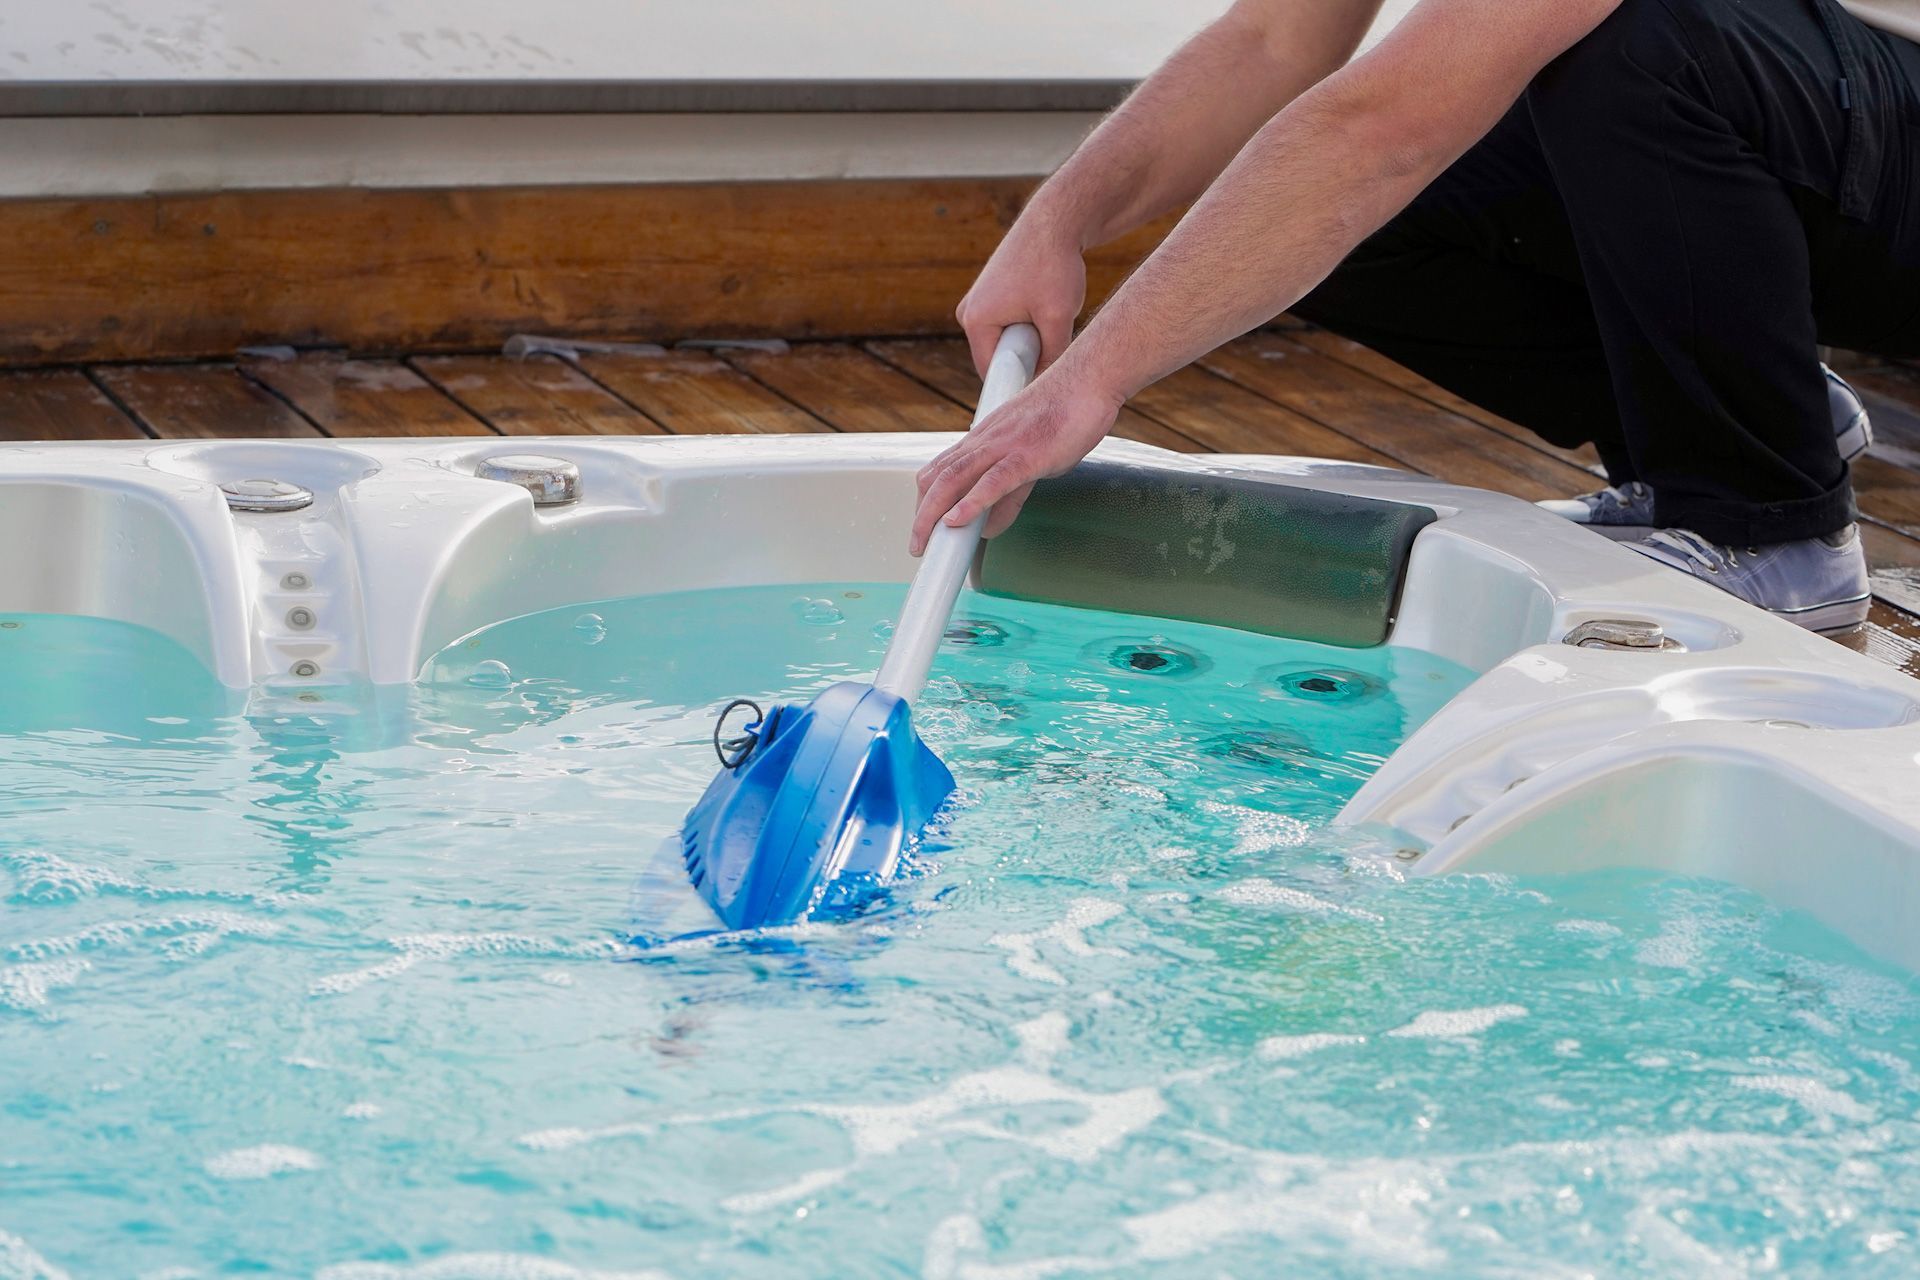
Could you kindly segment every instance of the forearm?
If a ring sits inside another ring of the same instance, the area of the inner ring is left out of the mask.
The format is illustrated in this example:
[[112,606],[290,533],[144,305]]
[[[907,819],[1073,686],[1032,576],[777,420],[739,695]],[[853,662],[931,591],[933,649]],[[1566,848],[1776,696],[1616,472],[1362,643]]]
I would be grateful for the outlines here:
[[[1596,23],[1618,0],[1514,0],[1514,10],[1555,11],[1520,38],[1500,46],[1493,28],[1520,15],[1476,0],[1431,0],[1383,47],[1302,95],[1260,130],[1157,251],[1119,290],[1061,360],[1059,373],[1118,401],[1295,304],[1329,274],[1350,251],[1408,203],[1500,118],[1540,66]],[[1462,48],[1487,50],[1477,67],[1452,54]]]
[[1407,203],[1445,166],[1434,160],[1415,165],[1380,150],[1365,119],[1336,115],[1308,99],[1286,110],[1255,138],[1159,248],[1109,300],[1063,357],[1062,375],[1070,373],[1121,400],[1280,313],[1311,291],[1357,244]]
[[1026,230],[1054,238],[1078,251],[1101,244],[1199,196],[1255,132],[1294,98],[1347,62],[1379,7],[1379,0],[1242,0],[1225,15],[1192,38],[1110,115],[1033,198],[1022,218]]

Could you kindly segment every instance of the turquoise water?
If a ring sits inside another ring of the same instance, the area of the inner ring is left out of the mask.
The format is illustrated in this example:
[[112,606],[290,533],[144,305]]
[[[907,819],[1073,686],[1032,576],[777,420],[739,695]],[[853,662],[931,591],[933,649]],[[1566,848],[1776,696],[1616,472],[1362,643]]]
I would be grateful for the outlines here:
[[578,1280],[583,1277],[1521,1276],[1914,1274],[1920,1178],[1920,992],[1820,929],[1726,885],[1646,876],[1408,881],[1389,853],[1327,826],[1343,799],[1467,676],[1419,654],[1341,651],[1129,618],[970,598],[917,719],[966,787],[943,853],[888,906],[854,923],[640,951],[629,945],[634,883],[712,772],[711,713],[731,696],[793,697],[874,667],[897,588],[823,585],[628,600],[516,620],[453,647],[410,690],[267,694],[238,706],[159,638],[111,623],[31,616],[0,619],[0,1277],[324,1276],[327,1280]]

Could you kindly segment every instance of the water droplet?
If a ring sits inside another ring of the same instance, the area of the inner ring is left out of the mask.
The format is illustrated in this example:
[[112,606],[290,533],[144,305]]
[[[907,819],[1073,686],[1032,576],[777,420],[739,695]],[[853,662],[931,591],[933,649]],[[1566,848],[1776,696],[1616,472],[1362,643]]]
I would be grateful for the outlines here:
[[467,682],[471,687],[503,689],[512,685],[512,673],[506,664],[497,660],[486,660],[479,663],[467,678]]
[[804,598],[795,601],[794,610],[800,620],[806,624],[820,626],[835,626],[845,621],[845,615],[831,600]]
[[890,641],[894,633],[895,625],[892,620],[882,620],[874,625],[872,632],[875,638],[884,641]]
[[573,623],[573,628],[587,644],[597,644],[605,639],[607,632],[603,617],[595,613],[587,612],[578,616]]

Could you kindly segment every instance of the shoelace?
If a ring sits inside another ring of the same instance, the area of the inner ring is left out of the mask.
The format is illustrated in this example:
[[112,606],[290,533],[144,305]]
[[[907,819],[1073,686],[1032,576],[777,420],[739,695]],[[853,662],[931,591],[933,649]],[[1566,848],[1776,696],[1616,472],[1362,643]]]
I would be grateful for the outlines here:
[[1714,544],[1697,534],[1685,529],[1663,529],[1651,533],[1645,541],[1677,552],[1706,570],[1709,574],[1718,574],[1723,567],[1737,567],[1739,563],[1738,554],[1734,548]]
[[1643,482],[1633,481],[1623,485],[1606,488],[1593,495],[1598,514],[1609,514],[1626,509],[1650,496],[1650,491]]

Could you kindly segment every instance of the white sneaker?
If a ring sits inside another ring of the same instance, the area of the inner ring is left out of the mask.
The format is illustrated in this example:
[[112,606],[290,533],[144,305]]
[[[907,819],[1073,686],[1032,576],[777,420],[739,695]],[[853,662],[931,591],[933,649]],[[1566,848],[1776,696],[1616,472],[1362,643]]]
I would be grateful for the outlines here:
[[1638,540],[1652,532],[1654,499],[1651,487],[1639,480],[1567,499],[1543,500],[1536,504],[1544,510],[1590,528],[1595,532],[1616,540]]
[[1715,544],[1688,530],[1658,530],[1642,540],[1626,544],[1635,551],[1724,590],[1737,597],[1806,628],[1822,632],[1846,630],[1864,623],[1872,601],[1865,554],[1855,526],[1850,525],[1837,533],[1818,538],[1743,548]]

